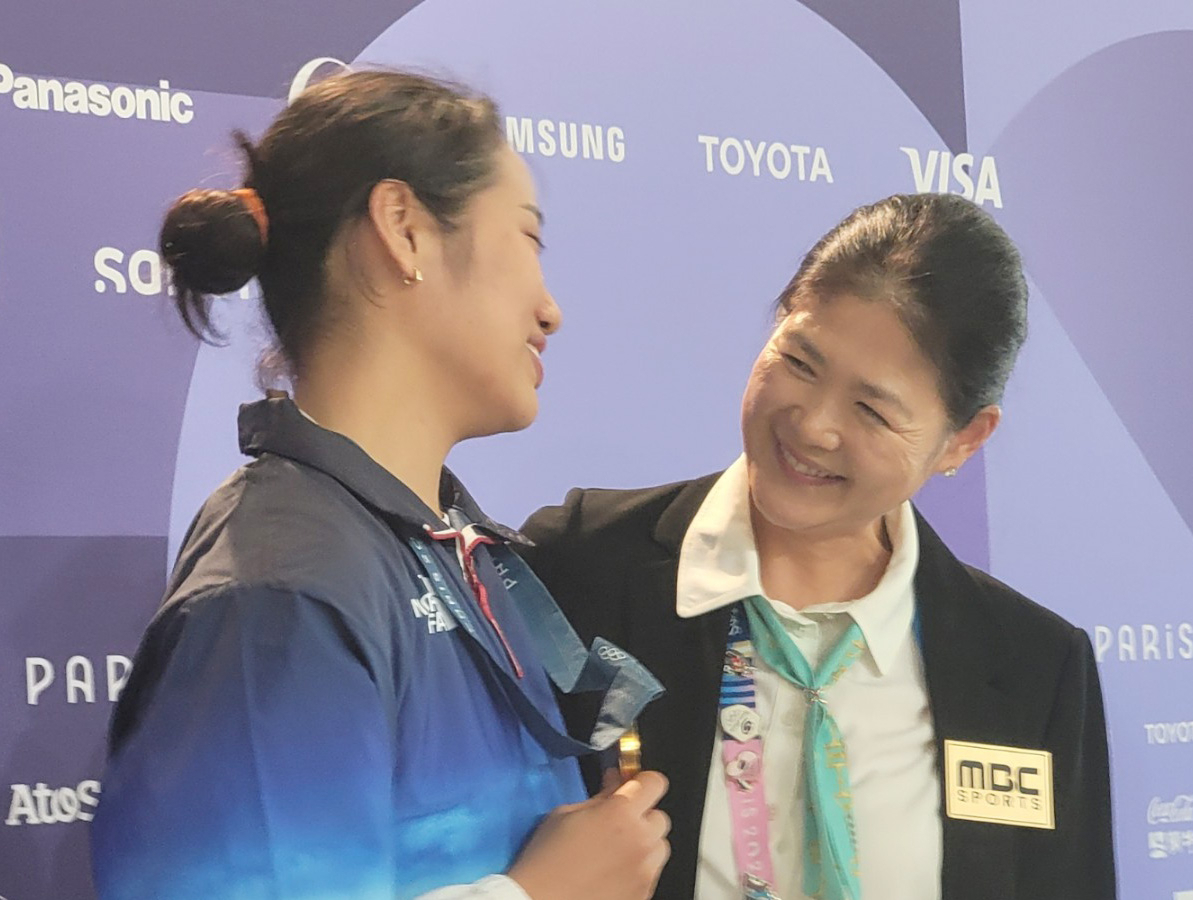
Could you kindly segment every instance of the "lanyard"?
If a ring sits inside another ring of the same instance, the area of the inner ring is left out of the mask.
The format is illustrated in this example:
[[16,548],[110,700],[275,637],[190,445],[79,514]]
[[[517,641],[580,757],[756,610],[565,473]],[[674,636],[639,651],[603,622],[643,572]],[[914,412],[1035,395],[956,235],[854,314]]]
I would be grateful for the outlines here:
[[[486,550],[523,619],[536,659],[558,689],[566,694],[603,690],[604,697],[593,732],[586,742],[572,738],[527,695],[523,679],[516,672],[521,668],[485,600],[482,604],[478,577],[469,579],[501,643],[501,654],[485,636],[478,616],[473,614],[468,603],[451,585],[428,542],[419,536],[406,539],[421,563],[437,595],[467,636],[466,645],[483,670],[491,673],[526,728],[548,753],[556,757],[576,756],[609,748],[633,723],[647,703],[664,692],[660,683],[634,657],[599,636],[586,650],[545,587],[525,562],[501,542],[467,540],[462,554],[475,575],[473,554],[479,545],[488,544]],[[444,539],[449,533],[440,531],[431,539]]]
[[[719,697],[719,722],[722,733],[722,756],[729,800],[734,852],[744,900],[779,900],[775,890],[774,865],[770,850],[769,821],[763,770],[763,747],[760,715],[756,712],[753,654],[749,623],[743,604],[739,602],[732,608]],[[917,645],[922,648],[922,627],[917,609],[911,626]]]
[[778,900],[773,887],[775,879],[769,839],[769,812],[767,807],[762,762],[761,722],[755,707],[752,648],[748,621],[739,602],[732,608],[720,690],[719,719],[722,731],[722,754],[729,800],[734,849],[744,900]]

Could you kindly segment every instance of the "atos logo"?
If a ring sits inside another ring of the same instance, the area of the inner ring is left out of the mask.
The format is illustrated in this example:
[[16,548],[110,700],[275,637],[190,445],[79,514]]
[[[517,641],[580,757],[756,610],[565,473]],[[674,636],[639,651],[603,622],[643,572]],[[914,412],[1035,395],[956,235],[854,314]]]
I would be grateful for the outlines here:
[[33,786],[22,784],[11,785],[11,798],[5,826],[58,824],[78,821],[91,822],[101,788],[100,782],[89,779],[81,782],[75,787],[50,788],[47,784],[40,782]]

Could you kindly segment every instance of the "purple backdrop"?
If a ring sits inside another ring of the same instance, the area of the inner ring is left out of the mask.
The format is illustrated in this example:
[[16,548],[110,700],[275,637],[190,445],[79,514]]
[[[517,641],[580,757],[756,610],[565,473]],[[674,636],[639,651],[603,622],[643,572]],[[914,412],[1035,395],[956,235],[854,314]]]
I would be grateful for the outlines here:
[[[546,270],[566,321],[547,355],[541,419],[527,432],[460,446],[450,461],[492,513],[513,523],[574,486],[664,482],[721,468],[737,454],[740,391],[769,324],[770,303],[814,239],[855,205],[897,191],[970,189],[1022,245],[1032,284],[1031,336],[1006,399],[1006,420],[985,454],[952,482],[930,484],[919,503],[959,553],[1087,628],[1098,651],[1110,715],[1122,897],[1189,900],[1193,891],[1193,622],[1184,587],[1193,579],[1193,482],[1183,458],[1193,438],[1193,310],[1190,303],[1193,184],[1185,158],[1193,136],[1193,9],[1177,0],[1112,5],[1018,0],[898,0],[878,6],[817,0],[763,0],[750,4],[440,0],[328,4],[159,3],[9,3],[0,14],[0,786],[5,790],[0,845],[0,899],[87,898],[86,823],[101,786],[104,725],[182,533],[202,498],[236,466],[235,405],[254,396],[253,364],[269,340],[249,291],[220,305],[229,347],[199,347],[174,321],[153,250],[158,219],[171,198],[194,185],[233,186],[238,175],[227,134],[235,126],[257,133],[280,107],[298,70],[315,57],[415,66],[458,76],[499,98],[511,140],[534,170],[548,218]],[[69,112],[73,82],[102,87],[115,109]]]

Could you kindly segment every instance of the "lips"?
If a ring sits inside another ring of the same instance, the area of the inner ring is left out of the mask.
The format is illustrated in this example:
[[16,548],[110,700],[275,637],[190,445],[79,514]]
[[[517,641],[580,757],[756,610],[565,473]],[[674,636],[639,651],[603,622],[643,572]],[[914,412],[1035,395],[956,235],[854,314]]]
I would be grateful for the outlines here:
[[527,347],[531,354],[536,375],[535,386],[537,389],[542,384],[544,377],[544,371],[541,359],[541,347],[531,342],[527,342]]
[[836,484],[845,481],[845,477],[816,465],[810,460],[790,449],[777,439],[776,444],[779,457],[783,467],[792,479],[800,483],[825,485]]

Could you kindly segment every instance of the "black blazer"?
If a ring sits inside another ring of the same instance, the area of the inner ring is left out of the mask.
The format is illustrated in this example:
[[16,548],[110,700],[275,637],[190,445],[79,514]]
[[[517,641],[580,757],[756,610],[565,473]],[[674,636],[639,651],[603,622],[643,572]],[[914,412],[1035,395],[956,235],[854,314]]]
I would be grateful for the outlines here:
[[[940,758],[944,739],[1051,750],[1053,756],[1055,831],[952,819],[943,815],[942,883],[944,900],[1105,900],[1116,897],[1111,820],[1108,753],[1102,698],[1092,649],[1087,634],[984,573],[959,562],[917,513],[921,555],[914,582],[922,633],[922,651]],[[672,818],[672,854],[655,896],[664,900],[690,900],[694,893],[700,828],[717,718],[719,684],[728,627],[728,607],[688,620],[675,614],[677,560],[687,528],[718,474],[696,480],[641,490],[573,490],[560,507],[548,507],[533,515],[523,530],[536,544],[524,553],[585,641],[599,634],[630,651],[658,676],[668,693],[645,710],[639,722],[644,767],[660,770],[671,779],[671,789],[660,805]],[[596,709],[582,696],[562,699],[569,724],[591,723]],[[600,781],[592,762],[584,772],[591,791]]]

